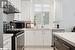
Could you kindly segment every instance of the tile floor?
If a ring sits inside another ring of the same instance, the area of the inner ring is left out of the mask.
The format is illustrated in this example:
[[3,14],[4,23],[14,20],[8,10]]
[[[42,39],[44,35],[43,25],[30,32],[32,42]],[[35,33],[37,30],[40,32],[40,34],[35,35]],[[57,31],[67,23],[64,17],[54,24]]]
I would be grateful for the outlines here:
[[53,48],[25,48],[25,50],[53,50]]

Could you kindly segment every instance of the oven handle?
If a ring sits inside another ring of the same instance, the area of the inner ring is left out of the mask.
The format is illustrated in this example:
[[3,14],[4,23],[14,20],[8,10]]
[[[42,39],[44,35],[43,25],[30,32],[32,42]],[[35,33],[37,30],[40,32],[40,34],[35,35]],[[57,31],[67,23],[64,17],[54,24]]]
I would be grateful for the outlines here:
[[[19,38],[19,37],[24,35],[24,33],[21,34],[15,37],[15,44],[16,42],[15,50],[17,50],[17,44],[16,41],[17,43],[17,38]],[[24,50],[24,46],[22,49]]]
[[21,34],[15,37],[19,37],[25,34],[23,33]]

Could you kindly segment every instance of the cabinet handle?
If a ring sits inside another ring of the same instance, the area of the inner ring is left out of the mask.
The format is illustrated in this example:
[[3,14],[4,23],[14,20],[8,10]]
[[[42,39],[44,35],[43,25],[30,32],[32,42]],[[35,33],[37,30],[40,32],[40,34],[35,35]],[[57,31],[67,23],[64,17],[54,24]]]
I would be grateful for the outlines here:
[[67,46],[68,45],[63,44],[63,46],[67,48],[69,50],[71,48]]
[[54,39],[57,41],[57,38]]

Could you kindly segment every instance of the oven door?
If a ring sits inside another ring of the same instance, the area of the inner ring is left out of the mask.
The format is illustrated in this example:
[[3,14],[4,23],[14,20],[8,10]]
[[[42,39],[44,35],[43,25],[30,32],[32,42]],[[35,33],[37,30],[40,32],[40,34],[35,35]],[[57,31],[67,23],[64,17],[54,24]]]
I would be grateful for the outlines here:
[[16,50],[24,50],[24,33],[21,33],[23,34],[18,35],[15,40],[16,44]]

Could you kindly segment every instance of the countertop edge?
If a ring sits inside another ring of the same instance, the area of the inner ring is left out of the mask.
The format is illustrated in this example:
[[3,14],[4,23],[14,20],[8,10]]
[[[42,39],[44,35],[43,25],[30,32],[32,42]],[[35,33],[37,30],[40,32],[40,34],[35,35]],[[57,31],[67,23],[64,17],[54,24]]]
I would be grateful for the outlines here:
[[72,42],[67,39],[66,39],[63,37],[62,37],[56,33],[54,33],[54,35],[63,40],[71,45],[75,47],[75,43]]

